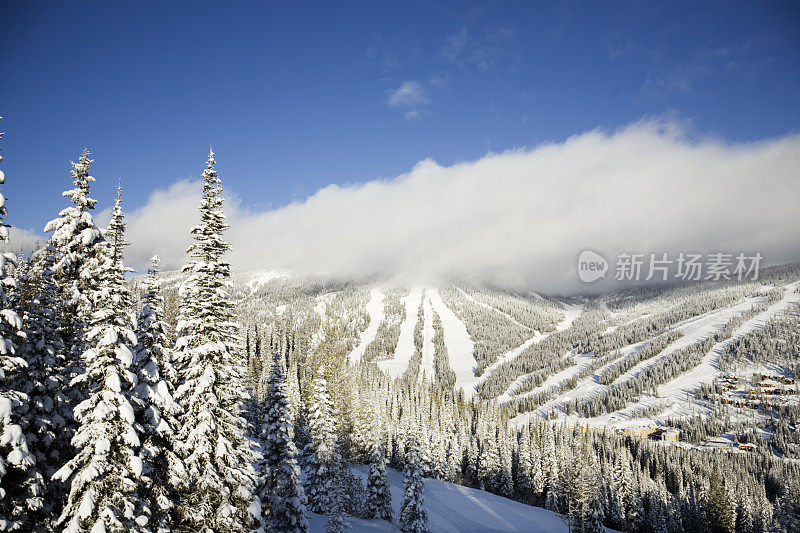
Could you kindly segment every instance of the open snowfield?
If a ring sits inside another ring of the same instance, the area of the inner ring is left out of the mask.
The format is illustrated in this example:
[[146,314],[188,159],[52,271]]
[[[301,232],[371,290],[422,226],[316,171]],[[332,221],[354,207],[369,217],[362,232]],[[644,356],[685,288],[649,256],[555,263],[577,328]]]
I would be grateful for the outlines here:
[[[432,479],[425,479],[424,499],[429,521],[429,529],[431,533],[489,533],[493,532],[558,533],[568,532],[567,526],[560,515],[542,508],[530,506],[483,491]],[[403,493],[403,473],[387,468],[395,518],[393,523],[380,520],[365,520],[349,517],[353,532],[390,531],[399,531],[397,524]],[[309,513],[310,531],[320,533],[325,531],[326,516]],[[366,482],[368,466],[354,467],[354,472]]]
[[456,375],[456,382],[455,387],[463,389],[466,399],[471,398],[475,393],[476,377],[474,373],[476,365],[473,354],[474,344],[468,333],[465,325],[442,300],[438,290],[434,288],[427,291],[433,308],[438,314],[442,322],[444,340],[448,351],[450,365]]

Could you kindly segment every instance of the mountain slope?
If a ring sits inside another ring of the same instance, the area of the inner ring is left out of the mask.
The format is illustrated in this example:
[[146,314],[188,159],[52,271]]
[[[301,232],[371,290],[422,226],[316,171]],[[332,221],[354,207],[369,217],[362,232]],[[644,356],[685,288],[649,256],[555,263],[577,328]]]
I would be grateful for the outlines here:
[[[434,479],[425,479],[424,499],[429,521],[429,529],[431,533],[463,533],[519,532],[566,533],[568,529],[560,514],[540,508],[527,505],[480,490],[461,486]],[[403,473],[387,468],[395,518],[394,523],[378,520],[364,520],[348,517],[354,532],[400,531],[397,527],[397,517],[402,503],[403,487]],[[309,514],[310,532],[321,533],[325,531],[326,516]],[[368,467],[361,466],[353,469],[354,473],[365,480],[368,474]]]

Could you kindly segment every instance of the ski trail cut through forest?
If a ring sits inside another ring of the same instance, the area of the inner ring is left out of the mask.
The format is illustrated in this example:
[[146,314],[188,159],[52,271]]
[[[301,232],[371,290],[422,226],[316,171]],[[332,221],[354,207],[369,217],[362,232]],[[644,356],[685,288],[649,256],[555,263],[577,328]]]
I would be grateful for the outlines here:
[[442,324],[444,341],[448,351],[450,366],[456,374],[455,388],[462,388],[466,399],[474,397],[476,378],[474,372],[476,365],[474,358],[474,344],[468,333],[465,325],[442,300],[438,290],[434,288],[428,290],[429,299],[433,308],[440,317]]
[[413,338],[413,333],[417,320],[418,309],[423,295],[423,291],[420,287],[411,290],[407,296],[402,299],[405,309],[405,318],[401,325],[397,344],[392,359],[377,362],[379,368],[383,371],[388,372],[391,378],[396,378],[401,376],[407,368],[415,350]]
[[358,346],[348,355],[348,359],[351,364],[357,364],[364,355],[367,345],[375,339],[379,325],[384,319],[384,294],[379,288],[372,288],[370,294],[370,299],[366,306],[366,310],[369,317],[369,322],[367,328],[360,334]]
[[[554,332],[542,334],[537,331],[533,336],[520,346],[511,350],[501,357],[494,363],[486,369],[482,375],[476,379],[476,386],[485,380],[503,364],[516,358],[529,347],[540,342]],[[564,317],[556,326],[555,332],[563,331],[569,328],[583,311],[584,304],[571,305],[565,304]],[[512,382],[504,393],[498,397],[498,401],[505,403],[510,399],[514,392],[530,374],[524,374]]]
[[[792,305],[800,302],[800,293],[795,292],[800,282],[796,282],[787,286],[782,299],[772,305],[766,310],[749,319],[735,329],[731,337],[715,344],[705,355],[700,364],[690,369],[658,387],[659,396],[669,398],[672,406],[659,414],[659,418],[687,415],[698,408],[693,400],[687,400],[687,394],[694,394],[701,385],[711,383],[719,373],[718,362],[720,356],[729,345],[746,335],[763,327],[768,321],[787,309]],[[624,409],[597,418],[596,420],[609,420],[627,416],[626,412],[654,403],[657,398],[640,398],[628,403]],[[753,304],[763,303],[763,298]]]
[[521,323],[515,319],[509,314],[502,311],[490,305],[480,301],[475,298],[459,287],[453,283],[453,287],[454,287],[469,301],[476,305],[492,311],[499,314],[503,316],[510,321],[520,327],[527,330],[531,330],[531,327]]
[[434,371],[435,348],[433,341],[434,334],[433,321],[433,312],[432,305],[426,291],[423,304],[424,319],[423,326],[423,336],[422,355],[420,369],[417,380],[421,381],[423,376],[423,371],[425,377],[429,382],[433,382],[435,378]]

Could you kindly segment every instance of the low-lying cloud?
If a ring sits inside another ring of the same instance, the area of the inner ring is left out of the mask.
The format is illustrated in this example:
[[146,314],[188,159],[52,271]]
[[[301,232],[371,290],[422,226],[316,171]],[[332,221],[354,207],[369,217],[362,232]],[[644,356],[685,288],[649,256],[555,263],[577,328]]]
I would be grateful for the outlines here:
[[[225,237],[233,244],[230,260],[238,271],[278,268],[350,278],[379,275],[429,281],[445,277],[515,289],[562,293],[587,290],[576,277],[577,254],[588,248],[613,257],[620,251],[662,252],[697,251],[761,252],[768,264],[800,259],[800,208],[800,134],[739,145],[717,140],[690,141],[675,127],[656,122],[641,122],[614,133],[590,131],[561,142],[485,156],[479,160],[443,167],[428,159],[419,163],[408,173],[389,180],[377,180],[355,185],[325,187],[306,200],[265,212],[247,211],[233,195],[225,205],[231,227]],[[196,221],[201,188],[198,182],[181,181],[152,194],[147,204],[128,213],[128,262],[142,270],[153,253],[159,253],[165,268],[177,268],[184,262],[189,228]]]

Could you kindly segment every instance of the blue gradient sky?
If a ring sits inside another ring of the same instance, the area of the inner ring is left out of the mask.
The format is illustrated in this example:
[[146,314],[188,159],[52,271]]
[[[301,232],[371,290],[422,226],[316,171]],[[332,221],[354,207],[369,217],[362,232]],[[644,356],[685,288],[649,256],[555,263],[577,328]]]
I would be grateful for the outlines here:
[[9,200],[9,224],[38,231],[66,204],[59,194],[68,186],[68,163],[86,146],[94,153],[95,196],[103,209],[111,204],[118,176],[124,180],[128,208],[143,204],[152,190],[201,173],[209,144],[213,143],[225,187],[244,199],[246,209],[261,210],[304,199],[323,185],[397,176],[427,157],[445,165],[479,158],[488,152],[535,145],[599,127],[614,129],[643,118],[664,117],[682,121],[692,134],[743,142],[797,132],[800,121],[800,5],[796,2],[714,2],[697,9],[697,2],[523,2],[387,3],[383,2],[289,3],[200,2],[4,2],[0,2],[0,110],[7,183],[2,190]]

